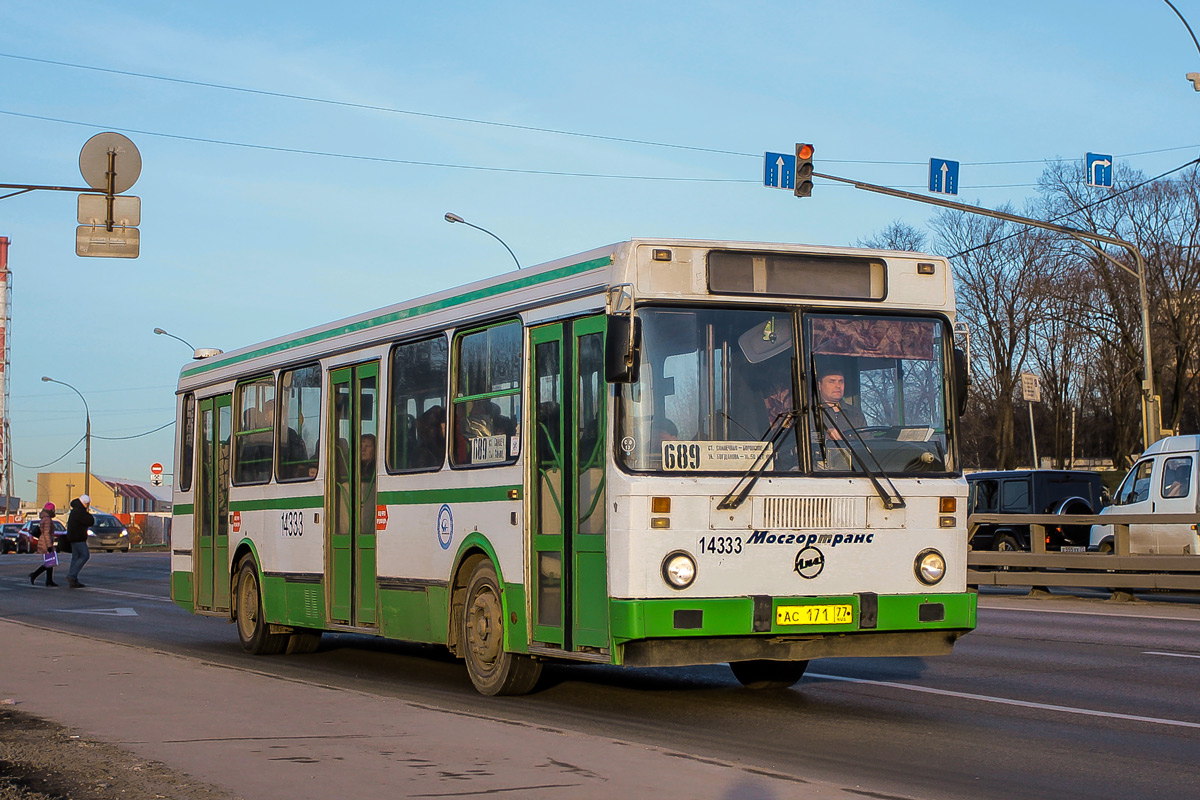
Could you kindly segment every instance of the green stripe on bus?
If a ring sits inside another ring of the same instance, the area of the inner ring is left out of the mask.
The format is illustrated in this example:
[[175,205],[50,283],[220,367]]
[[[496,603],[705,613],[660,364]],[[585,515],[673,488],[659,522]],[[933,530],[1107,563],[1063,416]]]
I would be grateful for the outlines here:
[[209,360],[180,372],[181,378],[187,378],[212,370],[352,333],[358,332],[405,319],[409,319],[455,306],[609,266],[613,259],[608,256],[533,275],[518,277],[496,286],[479,289],[449,298],[420,305],[269,346],[259,348],[234,357]]
[[236,511],[281,510],[316,508],[321,508],[324,504],[324,498],[320,496],[306,496],[296,497],[268,498],[269,499],[229,501],[229,510]]
[[175,504],[172,509],[173,515],[178,516],[190,515],[194,513],[194,504],[190,503]]
[[[446,489],[379,492],[378,499],[380,504],[391,505],[422,505],[442,503],[467,503],[505,501],[511,499],[520,499],[521,494],[519,485],[507,486],[477,487]],[[509,498],[509,491],[517,491],[517,498]]]

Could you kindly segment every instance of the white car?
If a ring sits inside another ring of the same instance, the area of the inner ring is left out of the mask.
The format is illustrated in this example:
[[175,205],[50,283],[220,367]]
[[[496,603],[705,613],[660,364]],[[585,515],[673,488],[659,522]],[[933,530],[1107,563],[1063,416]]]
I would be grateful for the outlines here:
[[[1151,445],[1132,467],[1113,498],[1113,504],[1101,510],[1100,514],[1197,514],[1200,495],[1197,484],[1198,468],[1200,461],[1200,435],[1169,436]],[[1130,552],[1163,555],[1200,554],[1200,536],[1194,523],[1157,523],[1130,524]],[[1113,525],[1098,525],[1091,527],[1089,550],[1110,553],[1115,549]]]

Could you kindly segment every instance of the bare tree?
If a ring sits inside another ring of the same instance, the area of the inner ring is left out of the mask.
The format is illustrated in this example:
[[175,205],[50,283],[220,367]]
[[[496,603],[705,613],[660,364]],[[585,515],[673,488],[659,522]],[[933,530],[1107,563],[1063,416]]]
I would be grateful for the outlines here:
[[1017,461],[1013,396],[1021,372],[1030,356],[1034,340],[1034,331],[1042,313],[1041,293],[1046,282],[1044,267],[1047,237],[1044,231],[952,209],[935,215],[932,223],[939,251],[949,255],[955,271],[958,318],[971,326],[975,392],[983,419],[969,420],[967,425],[988,424],[992,433],[978,437],[985,443],[989,437],[994,451],[994,463],[1001,469],[1015,468]]
[[859,239],[854,246],[875,249],[920,252],[925,252],[927,245],[927,239],[926,234],[909,224],[897,219],[882,230],[865,239]]

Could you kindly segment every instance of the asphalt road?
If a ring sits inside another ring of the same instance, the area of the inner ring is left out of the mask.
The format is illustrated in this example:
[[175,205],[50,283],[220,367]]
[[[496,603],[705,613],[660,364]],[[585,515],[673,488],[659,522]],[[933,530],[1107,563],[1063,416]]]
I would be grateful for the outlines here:
[[538,725],[543,724],[745,764],[797,776],[863,787],[869,794],[927,798],[1193,798],[1200,781],[1200,604],[1193,602],[1106,603],[1098,598],[1039,599],[1007,594],[982,596],[979,630],[960,641],[953,656],[939,658],[833,659],[813,662],[805,679],[789,691],[757,693],[740,688],[725,666],[643,670],[585,666],[551,667],[537,693],[521,698],[482,698],[474,692],[462,666],[438,649],[343,635],[326,635],[319,653],[307,656],[255,658],[242,653],[230,623],[188,614],[168,601],[167,554],[95,554],[82,576],[86,590],[31,588],[26,577],[36,556],[0,556],[0,617],[146,647],[293,680],[341,687]]

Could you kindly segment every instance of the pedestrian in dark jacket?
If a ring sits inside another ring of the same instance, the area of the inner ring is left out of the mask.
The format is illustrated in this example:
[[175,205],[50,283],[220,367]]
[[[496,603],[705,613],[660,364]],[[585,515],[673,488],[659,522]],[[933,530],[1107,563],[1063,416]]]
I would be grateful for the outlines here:
[[[52,580],[54,566],[57,564],[57,554],[55,550],[53,519],[56,513],[54,503],[47,502],[40,514],[40,532],[36,552],[43,556],[44,563],[29,575],[31,584],[35,583],[36,579],[43,571],[46,575],[45,586],[52,587],[59,585]],[[46,555],[52,556],[51,560],[46,560]]]
[[70,545],[72,558],[68,574],[68,583],[71,588],[83,588],[84,584],[78,581],[79,573],[90,557],[90,553],[87,543],[88,529],[96,523],[94,517],[89,511],[90,497],[85,494],[71,501],[71,509],[66,526],[67,530],[67,539]]

